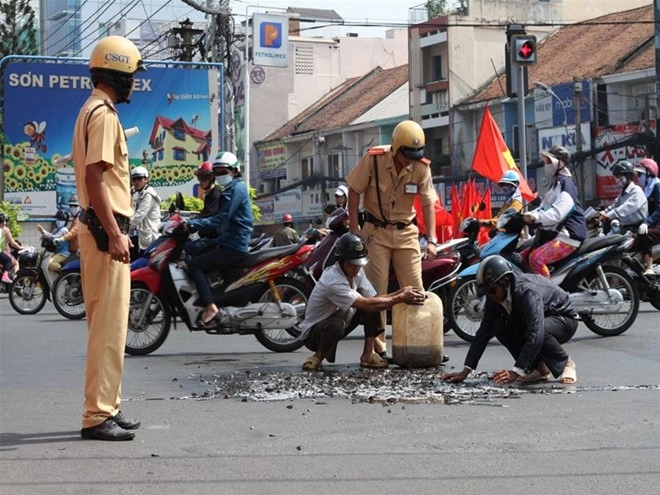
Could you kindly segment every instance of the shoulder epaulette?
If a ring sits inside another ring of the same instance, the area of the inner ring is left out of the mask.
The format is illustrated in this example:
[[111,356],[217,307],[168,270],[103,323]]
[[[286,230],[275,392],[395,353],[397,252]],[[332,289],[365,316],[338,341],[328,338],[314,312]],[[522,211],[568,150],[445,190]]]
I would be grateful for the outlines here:
[[432,165],[431,164],[431,160],[425,157],[423,157],[419,160],[423,163],[428,166]]
[[384,155],[390,146],[391,145],[383,145],[379,146],[373,147],[368,150],[368,154],[372,156]]
[[105,99],[104,102],[105,105],[110,108],[113,112],[117,113],[117,111],[113,103],[110,99]]

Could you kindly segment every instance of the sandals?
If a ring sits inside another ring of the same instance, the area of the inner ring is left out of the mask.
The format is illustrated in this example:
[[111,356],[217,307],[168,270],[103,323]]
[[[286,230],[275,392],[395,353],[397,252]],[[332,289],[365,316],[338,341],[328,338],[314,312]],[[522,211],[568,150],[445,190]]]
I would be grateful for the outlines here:
[[202,320],[203,314],[204,313],[201,313],[196,321],[196,326],[199,328],[214,328],[217,324],[217,320],[220,314],[220,311],[217,311],[209,320],[205,322]]
[[383,369],[388,368],[389,364],[387,360],[382,358],[377,353],[372,353],[368,360],[360,360],[360,367],[368,369]]
[[518,381],[526,384],[530,384],[549,381],[552,373],[542,374],[538,370],[534,369],[534,370],[520,378]]
[[575,365],[571,366],[566,366],[562,374],[559,379],[559,383],[564,384],[573,384],[577,383],[577,377]]
[[313,355],[306,359],[301,368],[305,371],[317,371],[320,369],[321,365],[321,360],[319,359],[314,355]]

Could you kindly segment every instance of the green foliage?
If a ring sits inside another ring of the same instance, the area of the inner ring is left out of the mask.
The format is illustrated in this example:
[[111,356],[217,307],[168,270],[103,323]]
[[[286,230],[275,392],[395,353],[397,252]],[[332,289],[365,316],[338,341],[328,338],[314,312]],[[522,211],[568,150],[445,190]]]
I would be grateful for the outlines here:
[[21,215],[21,206],[13,204],[7,201],[2,201],[0,204],[0,212],[6,214],[9,218],[8,222],[5,226],[9,227],[11,234],[16,240],[20,234],[22,229],[19,223],[19,219]]
[[[184,209],[185,211],[198,212],[203,208],[203,200],[192,196],[182,195],[183,197],[185,207]],[[171,195],[163,201],[161,205],[161,209],[167,210],[172,204],[176,205],[176,195]]]
[[425,5],[427,12],[429,20],[447,13],[447,0],[427,0]]
[[251,187],[250,186],[249,190],[253,215],[255,224],[261,220],[261,215],[259,206],[256,203],[257,195],[257,191],[255,188]]

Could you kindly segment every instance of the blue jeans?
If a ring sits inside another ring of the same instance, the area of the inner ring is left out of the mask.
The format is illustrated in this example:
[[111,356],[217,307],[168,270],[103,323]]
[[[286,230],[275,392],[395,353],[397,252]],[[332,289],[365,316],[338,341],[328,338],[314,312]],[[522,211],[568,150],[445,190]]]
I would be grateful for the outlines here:
[[196,287],[203,305],[207,306],[214,303],[213,295],[208,281],[205,274],[215,270],[221,270],[233,266],[248,256],[248,253],[220,246],[214,249],[206,251],[192,258],[188,264],[188,274]]

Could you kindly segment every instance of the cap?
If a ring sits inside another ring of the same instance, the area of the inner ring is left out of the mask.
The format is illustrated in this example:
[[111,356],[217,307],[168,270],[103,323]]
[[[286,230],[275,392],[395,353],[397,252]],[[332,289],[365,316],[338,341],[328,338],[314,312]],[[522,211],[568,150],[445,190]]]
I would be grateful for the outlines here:
[[347,196],[348,190],[347,186],[341,185],[335,190],[334,196]]

